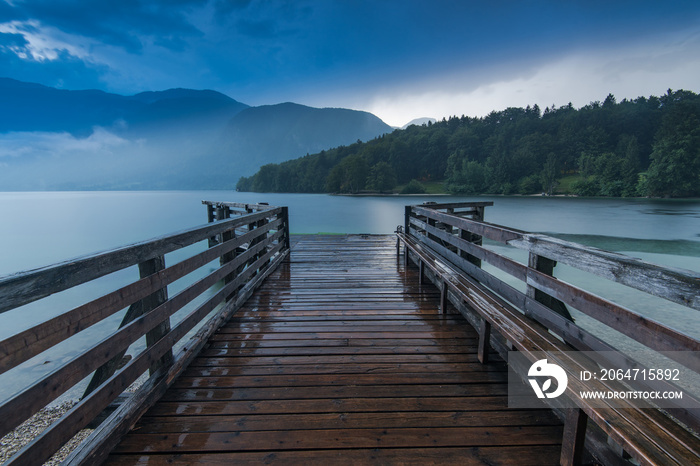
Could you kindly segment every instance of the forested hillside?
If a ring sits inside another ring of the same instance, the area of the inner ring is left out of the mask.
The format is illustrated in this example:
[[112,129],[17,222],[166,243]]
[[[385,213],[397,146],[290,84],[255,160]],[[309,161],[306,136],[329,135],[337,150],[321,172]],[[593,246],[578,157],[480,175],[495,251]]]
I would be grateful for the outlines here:
[[529,194],[542,192],[553,193],[559,189],[585,196],[653,196],[686,197],[700,195],[700,97],[691,91],[669,91],[664,96],[617,101],[611,94],[602,102],[594,102],[579,109],[570,105],[542,110],[538,107],[510,108],[481,118],[455,117],[437,123],[397,130],[368,142],[339,147],[279,164],[264,165],[254,176],[239,179],[238,190],[266,192],[323,192],[356,193],[363,191],[388,192],[397,186],[409,184],[409,190],[420,191],[421,182],[443,180],[447,190],[454,193]]

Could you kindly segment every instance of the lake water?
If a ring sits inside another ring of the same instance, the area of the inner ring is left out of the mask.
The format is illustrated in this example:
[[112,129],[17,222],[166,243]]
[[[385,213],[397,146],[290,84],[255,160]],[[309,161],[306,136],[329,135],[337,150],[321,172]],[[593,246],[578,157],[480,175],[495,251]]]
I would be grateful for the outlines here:
[[418,196],[356,197],[304,194],[267,194],[214,191],[156,192],[74,192],[0,193],[0,275],[43,266],[70,258],[142,240],[205,223],[207,214],[201,200],[225,200],[239,202],[268,202],[272,205],[289,205],[291,233],[390,233],[403,223],[403,206],[428,201],[493,201],[495,206],[486,208],[486,221],[528,231],[552,234],[575,241],[617,251],[622,251],[666,265],[698,269],[697,259],[700,255],[700,201],[555,198],[531,197],[454,197]]
[[[391,233],[403,222],[404,206],[429,201],[493,201],[495,205],[486,209],[486,221],[527,231],[543,233],[601,248],[620,252],[654,263],[696,271],[700,271],[700,201],[627,199],[595,199],[528,197],[452,197],[418,196],[354,197],[304,194],[265,194],[225,191],[157,192],[66,192],[0,193],[0,276],[47,265],[74,257],[112,248],[206,223],[206,209],[201,203],[202,199],[241,202],[267,202],[272,205],[289,206],[291,233]],[[698,338],[700,334],[698,313],[559,264],[554,275],[597,293]],[[0,315],[0,339],[85,301],[86,296],[96,296],[131,281],[138,274],[133,269],[102,278],[81,291],[61,293],[45,303],[37,303]],[[48,361],[35,359],[25,364],[23,370],[38,375],[74,354],[71,349],[55,350]],[[486,243],[489,248],[526,262],[525,252],[493,243]],[[0,376],[0,400],[14,390]],[[577,314],[577,321],[586,326],[596,324]],[[614,332],[607,332],[606,338],[617,342],[622,339]],[[114,327],[121,317],[116,316],[102,325]],[[93,337],[99,336],[100,326],[92,330]],[[178,257],[166,258],[167,264],[173,264]]]

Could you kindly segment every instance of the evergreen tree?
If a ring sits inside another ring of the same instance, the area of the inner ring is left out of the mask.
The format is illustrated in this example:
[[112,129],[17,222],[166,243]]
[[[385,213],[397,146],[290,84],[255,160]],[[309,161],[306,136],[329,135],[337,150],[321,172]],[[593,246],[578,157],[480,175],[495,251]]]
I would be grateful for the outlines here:
[[392,168],[388,162],[380,161],[371,168],[367,182],[367,189],[381,192],[390,191],[396,184],[396,177]]
[[657,139],[653,146],[653,150],[651,154],[651,164],[646,176],[646,190],[648,195],[677,197],[696,196],[700,194],[700,100],[697,95],[680,91],[673,94],[669,91],[664,103],[671,108],[664,114],[661,128],[657,134]]

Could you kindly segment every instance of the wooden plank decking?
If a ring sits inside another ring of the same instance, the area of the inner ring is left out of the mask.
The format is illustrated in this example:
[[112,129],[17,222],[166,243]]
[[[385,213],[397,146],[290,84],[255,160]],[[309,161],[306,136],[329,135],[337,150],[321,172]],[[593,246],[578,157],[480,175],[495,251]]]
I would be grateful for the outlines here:
[[110,455],[108,464],[239,463],[359,464],[363,463],[440,464],[558,464],[563,430],[557,418],[549,411],[507,409],[507,369],[494,353],[491,363],[482,366],[477,360],[477,334],[458,313],[438,314],[439,292],[430,284],[418,285],[417,269],[397,261],[394,236],[303,236],[293,238],[291,261],[275,272],[241,311],[211,338],[208,345],[159,402],[139,422]]

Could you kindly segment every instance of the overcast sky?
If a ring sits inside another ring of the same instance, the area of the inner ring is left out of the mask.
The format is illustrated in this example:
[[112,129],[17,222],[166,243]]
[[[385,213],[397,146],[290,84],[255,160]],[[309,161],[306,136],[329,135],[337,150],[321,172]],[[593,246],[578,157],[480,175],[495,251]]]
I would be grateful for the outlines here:
[[612,93],[619,99],[662,94],[669,88],[700,92],[700,1],[596,0],[566,1],[450,0],[141,0],[97,1],[79,0],[0,0],[0,75],[67,89],[93,88],[124,94],[178,87],[217,90],[251,106],[289,101],[319,107],[343,107],[369,111],[396,127],[418,117],[480,116],[510,106],[574,104],[577,108]]

